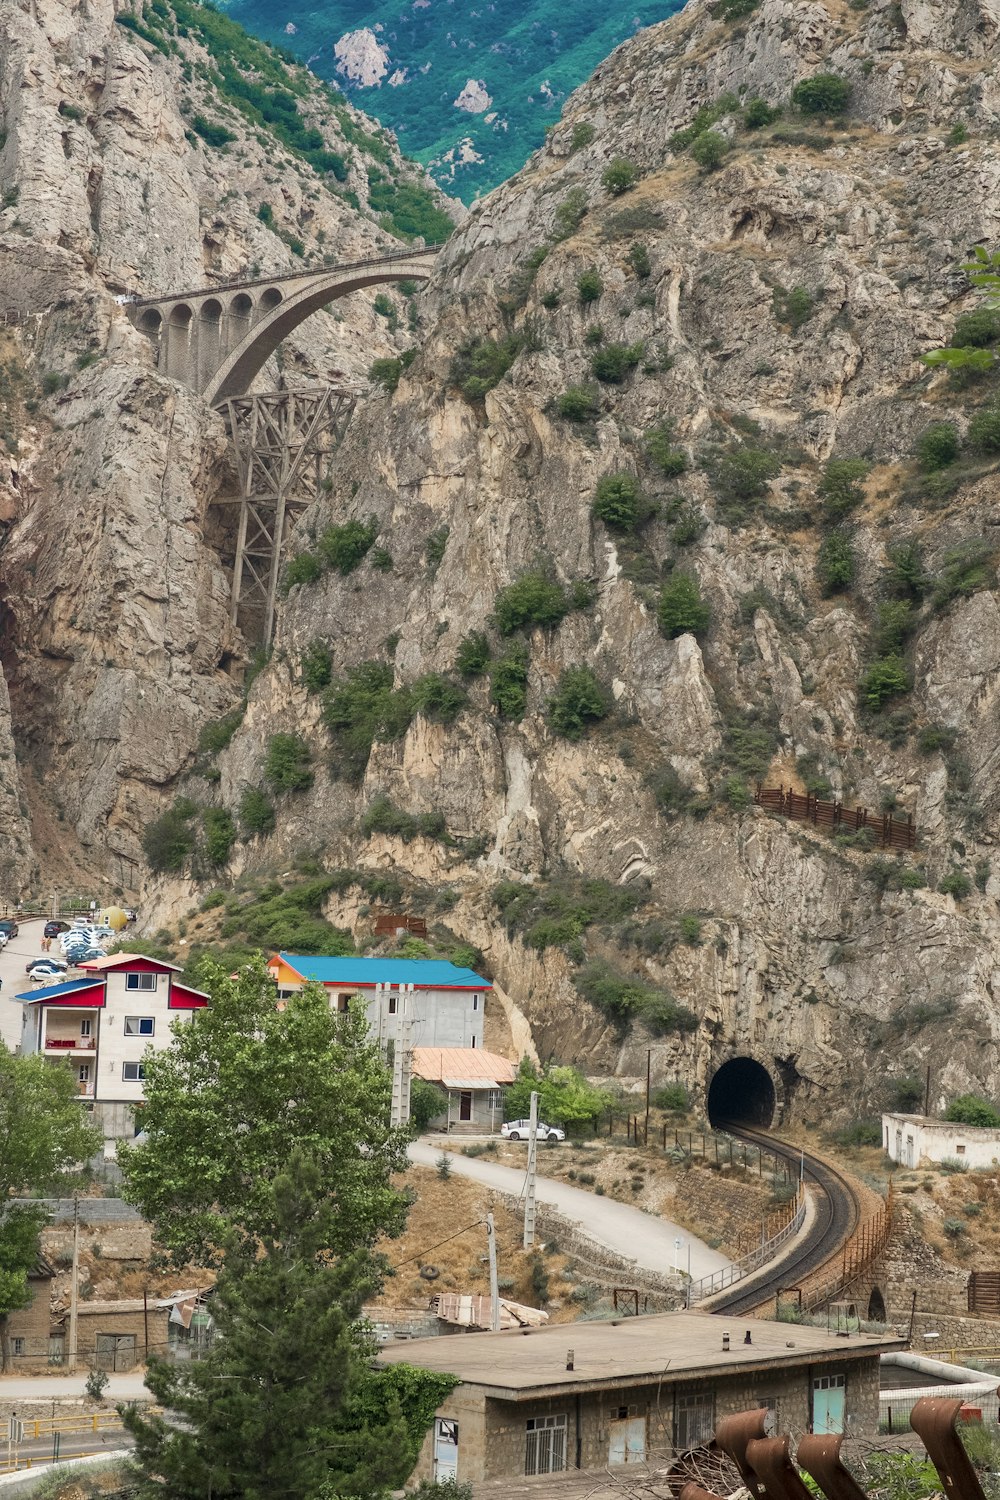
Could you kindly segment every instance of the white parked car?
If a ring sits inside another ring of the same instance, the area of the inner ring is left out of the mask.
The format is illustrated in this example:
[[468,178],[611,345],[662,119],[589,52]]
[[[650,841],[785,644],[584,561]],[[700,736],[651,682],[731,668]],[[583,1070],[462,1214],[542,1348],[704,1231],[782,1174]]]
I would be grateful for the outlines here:
[[[506,1122],[501,1126],[501,1136],[514,1141],[527,1140],[530,1132],[530,1121],[526,1119]],[[565,1141],[565,1133],[561,1128],[538,1121],[536,1131],[538,1140],[546,1140]]]

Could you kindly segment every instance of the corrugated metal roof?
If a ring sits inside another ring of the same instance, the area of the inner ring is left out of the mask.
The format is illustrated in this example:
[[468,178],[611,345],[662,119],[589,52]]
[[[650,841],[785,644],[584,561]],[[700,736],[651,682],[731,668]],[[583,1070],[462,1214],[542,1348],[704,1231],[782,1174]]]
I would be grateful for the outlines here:
[[379,984],[403,985],[414,984],[418,989],[435,988],[450,988],[488,990],[491,983],[471,970],[441,960],[310,956],[281,952],[278,957],[304,979],[320,983],[368,986]]
[[99,981],[92,979],[83,979],[64,982],[57,985],[38,988],[31,991],[18,994],[12,998],[23,1002],[29,1003],[67,996],[76,992],[98,988],[103,988],[103,980]]
[[468,1089],[501,1087],[513,1083],[516,1076],[516,1069],[512,1063],[500,1055],[479,1048],[457,1048],[415,1047],[412,1052],[411,1067],[413,1074],[429,1082],[441,1082],[450,1087]]

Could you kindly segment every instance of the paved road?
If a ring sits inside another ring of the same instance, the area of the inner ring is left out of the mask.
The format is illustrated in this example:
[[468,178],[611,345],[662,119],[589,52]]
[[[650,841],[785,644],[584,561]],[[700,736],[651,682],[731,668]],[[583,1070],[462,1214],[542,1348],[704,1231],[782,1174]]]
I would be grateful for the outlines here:
[[[634,1261],[639,1267],[662,1274],[673,1270],[676,1238],[682,1241],[680,1256],[682,1269],[687,1269],[688,1245],[691,1251],[690,1270],[695,1280],[729,1266],[727,1258],[667,1219],[656,1218],[633,1206],[617,1202],[539,1175],[536,1180],[536,1199],[576,1222],[587,1236],[616,1255]],[[449,1152],[454,1173],[475,1179],[502,1192],[519,1196],[524,1184],[524,1173],[518,1169]],[[421,1165],[435,1165],[442,1148],[424,1139],[409,1146],[410,1159]]]
[[[2,985],[0,992],[0,1039],[11,1050],[18,1046],[21,1038],[22,1004],[13,1000],[14,995],[32,988],[25,971],[29,958],[42,956],[40,946],[44,922],[40,919],[33,919],[19,924],[19,933],[0,953],[0,978]],[[54,956],[61,956],[61,951],[57,951]]]

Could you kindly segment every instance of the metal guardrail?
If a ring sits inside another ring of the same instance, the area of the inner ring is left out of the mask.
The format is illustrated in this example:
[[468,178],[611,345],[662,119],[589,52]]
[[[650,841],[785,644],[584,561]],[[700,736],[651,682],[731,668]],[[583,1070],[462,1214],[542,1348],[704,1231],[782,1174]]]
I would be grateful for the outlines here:
[[95,1412],[87,1415],[78,1413],[37,1419],[22,1418],[22,1441],[33,1441],[58,1433],[63,1435],[96,1432],[123,1425],[121,1416],[116,1409],[104,1412]]
[[797,1195],[798,1205],[792,1217],[784,1227],[754,1251],[720,1271],[688,1284],[687,1291],[687,1303],[688,1307],[705,1300],[744,1279],[774,1258],[776,1251],[799,1231],[804,1221],[806,1209],[806,1200],[804,1188],[800,1186]]
[[249,287],[304,280],[332,272],[348,272],[436,254],[443,248],[443,242],[414,249],[404,250],[388,255],[369,257],[356,261],[264,276],[237,279],[150,297],[127,296],[122,299],[123,305],[142,307],[177,301],[184,298],[242,289]]

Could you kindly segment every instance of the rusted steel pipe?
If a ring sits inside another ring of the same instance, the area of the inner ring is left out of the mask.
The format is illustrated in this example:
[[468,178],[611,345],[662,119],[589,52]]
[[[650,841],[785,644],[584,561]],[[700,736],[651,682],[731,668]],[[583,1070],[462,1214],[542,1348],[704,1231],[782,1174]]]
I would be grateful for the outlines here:
[[924,1397],[916,1401],[910,1415],[911,1428],[919,1435],[937,1471],[948,1500],[986,1500],[980,1480],[956,1430],[956,1422],[963,1403],[960,1399]]
[[765,1500],[767,1493],[762,1481],[755,1471],[748,1458],[747,1449],[750,1442],[765,1438],[767,1409],[758,1408],[753,1410],[730,1415],[719,1421],[715,1436],[717,1444],[735,1464],[746,1487],[755,1500]]
[[797,1462],[818,1484],[828,1500],[870,1500],[867,1495],[844,1466],[840,1454],[843,1438],[835,1435],[809,1435],[803,1437],[798,1444]]
[[812,1500],[810,1493],[803,1482],[790,1458],[790,1438],[786,1435],[780,1437],[752,1439],[747,1443],[746,1458],[752,1469],[763,1483],[767,1500]]

